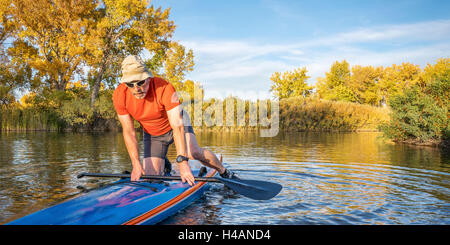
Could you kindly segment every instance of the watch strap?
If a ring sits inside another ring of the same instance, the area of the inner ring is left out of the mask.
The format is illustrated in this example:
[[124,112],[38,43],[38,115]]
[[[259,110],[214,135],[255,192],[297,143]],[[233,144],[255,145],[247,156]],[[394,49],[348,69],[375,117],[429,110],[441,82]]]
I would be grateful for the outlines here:
[[183,161],[187,161],[190,159],[187,157],[182,155],[178,155],[176,159],[176,162],[179,163]]

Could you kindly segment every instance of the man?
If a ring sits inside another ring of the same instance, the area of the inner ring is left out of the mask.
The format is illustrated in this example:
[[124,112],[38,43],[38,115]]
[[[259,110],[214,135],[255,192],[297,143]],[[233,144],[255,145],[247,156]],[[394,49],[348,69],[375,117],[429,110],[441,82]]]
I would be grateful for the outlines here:
[[[162,175],[169,145],[175,141],[177,156],[176,161],[179,165],[180,175],[183,183],[187,181],[190,185],[194,185],[194,177],[188,164],[188,159],[198,160],[204,165],[216,169],[223,178],[235,178],[234,173],[224,167],[214,153],[198,146],[192,126],[183,125],[183,109],[172,85],[163,79],[154,76],[149,72],[144,63],[138,56],[130,55],[122,61],[122,74],[121,83],[115,90],[113,96],[113,103],[123,130],[123,136],[132,164],[131,181],[137,181],[143,175]],[[139,122],[144,130],[144,157],[142,165],[139,157],[138,144],[134,127],[133,118]]]

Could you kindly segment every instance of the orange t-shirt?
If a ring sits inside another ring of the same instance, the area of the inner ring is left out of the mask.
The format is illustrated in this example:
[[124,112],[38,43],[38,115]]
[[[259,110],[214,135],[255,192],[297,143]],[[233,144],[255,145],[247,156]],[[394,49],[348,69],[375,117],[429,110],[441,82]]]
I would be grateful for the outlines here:
[[119,115],[124,115],[129,114],[140,123],[146,132],[152,135],[156,136],[164,134],[170,131],[171,127],[168,120],[167,111],[181,104],[175,92],[176,92],[173,86],[168,82],[160,78],[155,77],[150,79],[149,89],[144,99],[138,99],[133,96],[131,92],[125,84],[120,84],[115,90],[113,94],[113,103],[116,110]]

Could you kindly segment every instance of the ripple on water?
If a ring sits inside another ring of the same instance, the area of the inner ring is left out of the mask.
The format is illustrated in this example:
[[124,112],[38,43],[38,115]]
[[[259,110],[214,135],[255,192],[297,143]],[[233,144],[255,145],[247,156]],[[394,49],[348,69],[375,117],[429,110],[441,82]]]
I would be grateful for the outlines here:
[[212,209],[219,214],[207,216],[199,223],[228,224],[373,224],[449,224],[449,187],[447,182],[441,180],[448,177],[447,173],[431,170],[415,169],[403,167],[394,167],[387,165],[361,164],[345,164],[314,162],[248,162],[244,163],[231,163],[237,173],[242,178],[271,181],[279,183],[284,186],[279,195],[270,200],[264,201],[250,200],[216,183],[209,191],[205,199],[197,204],[206,209]]

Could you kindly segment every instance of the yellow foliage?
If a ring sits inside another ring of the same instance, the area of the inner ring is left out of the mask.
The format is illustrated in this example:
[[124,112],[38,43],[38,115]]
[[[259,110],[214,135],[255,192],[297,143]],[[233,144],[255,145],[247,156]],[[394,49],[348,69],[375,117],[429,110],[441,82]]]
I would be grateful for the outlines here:
[[357,65],[352,67],[352,73],[348,85],[355,95],[356,99],[356,102],[364,104],[378,105],[381,100],[381,96],[378,92],[378,81],[382,78],[383,72],[383,67],[376,67],[369,66],[365,67]]
[[142,52],[145,47],[150,53],[163,53],[168,48],[169,40],[175,28],[173,21],[168,20],[169,14],[169,9],[163,10],[149,6],[149,1],[139,0],[105,0],[97,6],[95,17],[95,23],[88,30],[88,34],[85,44],[87,50],[83,58],[91,68],[90,73],[94,75],[94,82],[91,89],[91,106],[95,106],[95,100],[98,96],[99,91],[103,89],[101,83],[107,77],[120,76],[118,66],[126,55],[133,54],[138,54]]
[[58,90],[64,90],[67,84],[71,79],[76,70],[77,72],[82,61],[82,56],[85,52],[86,31],[94,19],[85,17],[93,12],[96,6],[93,1],[87,0],[74,0],[68,1],[58,0],[54,1],[40,0],[13,0],[11,9],[17,29],[17,37],[23,42],[27,44],[22,48],[33,49],[37,49],[35,55],[23,58],[26,63],[38,71],[41,76],[47,76],[46,80],[51,84],[51,88]]
[[393,64],[391,67],[385,67],[382,78],[380,81],[379,85],[382,96],[384,96],[387,102],[389,101],[389,97],[402,93],[403,89],[407,88],[411,86],[416,83],[421,70],[419,66],[409,63],[403,63],[400,65]]
[[436,61],[436,64],[432,65],[433,64],[427,64],[423,71],[420,75],[418,79],[421,86],[425,86],[428,83],[432,82],[434,77],[443,75],[450,70],[450,58],[441,58]]
[[281,99],[290,97],[301,96],[305,97],[311,94],[313,87],[307,84],[307,79],[311,77],[306,75],[307,71],[306,67],[300,68],[295,69],[291,72],[292,71],[287,71],[282,74],[279,72],[275,72],[271,77],[272,85],[270,91],[272,91],[277,98]]
[[66,86],[66,89],[77,88],[87,88],[88,86],[87,84],[83,84],[82,81],[76,81],[71,82],[68,82]]
[[181,90],[183,85],[182,86],[182,81],[186,73],[193,70],[194,64],[194,60],[193,62],[194,57],[192,49],[186,52],[185,47],[180,44],[176,42],[172,42],[169,44],[169,48],[166,54],[164,61],[164,76],[168,81],[172,83],[177,90]]
[[349,85],[350,81],[351,75],[349,64],[345,59],[341,62],[336,61],[331,67],[330,71],[325,73],[325,78],[319,78],[318,83],[317,89],[317,93],[319,98],[323,98],[329,100],[340,100],[347,101],[356,102],[356,97]]
[[29,93],[24,95],[20,100],[21,106],[24,108],[32,107],[33,105],[33,100],[36,96],[37,95],[33,92],[31,92]]

